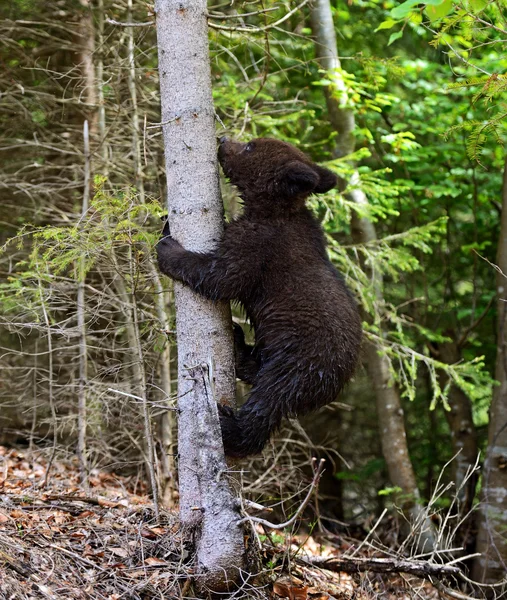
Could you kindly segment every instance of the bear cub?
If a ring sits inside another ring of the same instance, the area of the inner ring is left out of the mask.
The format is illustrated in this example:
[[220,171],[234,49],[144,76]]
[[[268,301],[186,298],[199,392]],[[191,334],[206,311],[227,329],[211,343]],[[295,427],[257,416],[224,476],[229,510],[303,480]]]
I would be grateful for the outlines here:
[[333,401],[352,376],[358,359],[361,336],[361,324],[357,306],[341,277],[328,258],[323,230],[304,203],[311,193],[326,193],[337,184],[337,178],[331,171],[316,164],[294,146],[278,140],[263,138],[241,143],[223,137],[219,141],[218,157],[225,174],[238,189],[244,205],[243,215],[226,226],[224,236],[215,250],[209,253],[189,252],[170,236],[168,225],[157,249],[160,270],[208,299],[240,302],[255,332],[255,346],[246,345],[242,328],[235,324],[236,375],[252,386],[248,399],[236,413],[228,407],[219,406],[225,453],[232,457],[243,457],[261,452],[271,435],[279,426],[283,418],[303,415]]

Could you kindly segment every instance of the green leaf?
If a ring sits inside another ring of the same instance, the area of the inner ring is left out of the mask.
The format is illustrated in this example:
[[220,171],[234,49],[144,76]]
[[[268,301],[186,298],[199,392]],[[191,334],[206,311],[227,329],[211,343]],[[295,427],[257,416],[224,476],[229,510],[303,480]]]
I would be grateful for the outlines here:
[[388,20],[382,22],[377,28],[375,31],[376,32],[380,30],[386,29],[390,29],[400,21],[392,19],[386,19]]
[[391,14],[392,18],[397,20],[405,18],[411,11],[416,5],[421,3],[417,0],[407,0],[391,10]]
[[488,3],[487,0],[469,0],[470,8],[476,13],[480,12],[486,7]]
[[403,36],[403,30],[391,34],[391,35],[388,42],[388,46],[389,46],[395,41]]
[[453,8],[453,0],[444,0],[441,4],[432,6],[428,5],[425,10],[425,11],[429,18],[432,22],[442,18],[446,16]]
[[428,0],[424,3],[417,0],[407,0],[391,10],[390,14],[392,18],[398,20],[403,19],[417,6],[421,4],[425,4],[427,6],[439,6],[449,0]]
[[399,493],[403,491],[399,486],[396,486],[392,487],[386,487],[383,489],[378,491],[378,495],[381,496],[387,496]]

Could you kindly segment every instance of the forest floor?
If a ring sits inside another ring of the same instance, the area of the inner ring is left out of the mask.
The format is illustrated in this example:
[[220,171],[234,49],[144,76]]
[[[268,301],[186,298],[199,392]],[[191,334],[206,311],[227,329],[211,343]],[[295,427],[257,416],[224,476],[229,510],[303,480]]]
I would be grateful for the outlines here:
[[[106,600],[162,598],[166,599],[203,598],[194,594],[188,553],[181,540],[176,513],[164,510],[157,521],[154,515],[153,505],[143,484],[136,479],[117,476],[109,472],[92,471],[86,495],[80,485],[76,460],[54,461],[46,483],[47,459],[33,452],[25,452],[0,446],[0,600],[51,599]],[[262,531],[262,566],[260,575],[229,597],[304,600],[342,600],[466,598],[448,578],[425,576],[420,578],[402,570],[397,573],[377,573],[367,570],[351,574],[350,562],[341,558],[362,542],[341,536],[276,534],[268,535]],[[366,543],[354,555],[354,561],[385,560]],[[325,567],[310,564],[312,560],[321,560],[329,560]]]

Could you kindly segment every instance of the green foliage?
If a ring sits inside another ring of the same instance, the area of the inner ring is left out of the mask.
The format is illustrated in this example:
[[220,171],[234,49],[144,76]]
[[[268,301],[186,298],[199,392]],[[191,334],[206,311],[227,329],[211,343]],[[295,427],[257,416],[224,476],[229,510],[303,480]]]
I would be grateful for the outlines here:
[[[493,270],[498,232],[498,211],[504,155],[507,57],[500,4],[481,0],[416,2],[361,0],[333,5],[342,69],[333,73],[322,72],[315,60],[307,11],[299,13],[276,28],[250,35],[240,31],[210,30],[215,109],[221,123],[217,132],[244,138],[267,135],[292,142],[348,182],[347,189],[312,198],[311,207],[322,219],[333,259],[364,310],[366,337],[375,341],[391,362],[393,382],[410,402],[404,405],[413,449],[428,445],[416,457],[416,469],[422,482],[430,462],[441,465],[449,453],[448,432],[441,426],[434,457],[428,448],[434,432],[427,409],[436,407],[441,422],[451,382],[471,397],[477,424],[485,424],[495,359]],[[0,284],[1,317],[27,323],[42,323],[44,306],[55,329],[60,306],[73,306],[76,285],[84,276],[96,293],[120,275],[128,293],[139,294],[146,317],[142,334],[157,326],[153,311],[153,288],[148,267],[161,209],[156,201],[141,205],[132,189],[131,142],[128,136],[110,151],[118,165],[108,182],[97,180],[97,192],[86,217],[79,222],[81,162],[75,148],[81,148],[82,107],[74,101],[81,89],[63,98],[51,72],[61,67],[51,62],[48,73],[26,58],[46,52],[45,40],[33,28],[25,30],[2,56],[2,62],[17,72],[2,108],[19,107],[15,115],[4,110],[0,118],[16,149],[3,152],[4,188],[16,191],[2,197],[6,209],[2,222],[33,223],[36,209],[46,218],[49,206],[72,216],[41,227],[24,226],[5,249],[4,258],[13,257],[7,276]],[[150,123],[160,123],[153,30],[136,27],[141,52],[136,53],[139,94]],[[330,126],[323,89],[329,90],[356,115],[356,152],[336,159],[336,131]],[[130,98],[125,112],[119,103],[127,88],[109,77],[103,88],[109,131],[116,145],[120,130],[130,131]],[[145,184],[153,195],[161,195],[156,156],[161,152],[159,131],[147,128]],[[374,221],[379,239],[366,245],[351,243],[351,220],[354,215]],[[122,28],[110,27],[104,52],[106,73],[126,73],[106,60],[124,51]],[[269,0],[263,7],[275,11],[243,18],[243,26],[264,26],[285,15],[286,7]],[[438,346],[450,339],[461,342],[462,360],[454,366],[438,361]],[[31,18],[46,7],[39,0],[16,1],[14,19]],[[73,184],[53,201],[52,179],[70,164],[65,178]],[[28,189],[25,212],[10,214],[19,190]],[[125,324],[108,324],[111,349],[124,334]],[[357,188],[365,192],[369,203],[359,206],[346,195]],[[240,210],[232,191],[225,187],[226,202],[233,216]],[[73,144],[55,159],[51,150],[70,135]],[[76,65],[70,64],[69,75],[61,78],[69,91],[75,85]],[[158,331],[149,341],[158,352],[168,339]],[[30,167],[30,180],[17,187],[16,175]],[[126,20],[120,7],[109,6],[113,19]],[[65,44],[76,42],[71,30],[62,33]],[[43,196],[40,181],[49,181],[50,194]],[[48,149],[32,140],[47,140],[54,134]],[[383,300],[375,293],[380,276]],[[235,20],[212,21],[230,27]],[[368,478],[360,468],[354,476]],[[252,8],[239,3],[238,12]]]
[[396,495],[402,492],[402,488],[395,486],[393,487],[386,487],[381,490],[378,491],[378,495],[381,496],[389,496]]
[[[161,214],[160,204],[152,200],[139,205],[134,189],[112,196],[104,191],[105,180],[98,178],[96,192],[87,215],[75,224],[66,226],[24,227],[19,233],[4,244],[2,251],[7,252],[11,246],[23,247],[29,237],[31,241],[28,257],[18,263],[15,273],[6,282],[0,283],[0,306],[4,314],[18,313],[22,305],[26,317],[40,322],[45,303],[40,290],[50,294],[52,288],[61,280],[83,281],[97,265],[110,269],[119,268],[122,263],[140,265],[147,260],[151,260],[150,253],[158,237],[158,232],[153,232],[153,220]],[[121,275],[130,291],[146,286],[140,281],[140,268],[131,269],[124,265]]]

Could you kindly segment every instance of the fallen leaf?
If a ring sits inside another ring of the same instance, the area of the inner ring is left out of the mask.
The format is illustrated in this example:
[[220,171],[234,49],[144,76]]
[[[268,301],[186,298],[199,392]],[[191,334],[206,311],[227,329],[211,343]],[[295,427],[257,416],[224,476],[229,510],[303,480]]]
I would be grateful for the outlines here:
[[11,511],[10,514],[11,517],[16,519],[23,518],[26,516],[24,512],[20,510],[15,509]]
[[141,536],[148,539],[152,539],[158,536],[156,536],[156,535],[152,530],[145,527],[141,531]]
[[126,572],[126,576],[133,578],[144,578],[146,574],[144,570],[135,570],[127,573]]
[[165,566],[169,564],[164,560],[153,557],[149,557],[144,561],[146,565],[153,566]]
[[149,531],[153,532],[155,535],[160,536],[164,535],[167,533],[167,529],[162,527],[148,527]]
[[129,551],[124,548],[118,547],[109,547],[108,550],[109,550],[114,554],[123,558],[127,557],[129,553],[127,552]]
[[99,505],[104,507],[111,508],[116,507],[118,506],[118,502],[113,502],[106,499],[102,497],[98,497],[98,501]]
[[283,598],[287,598],[290,600],[307,600],[308,596],[308,586],[293,578],[283,577],[274,582],[273,587],[273,592],[277,595]]

